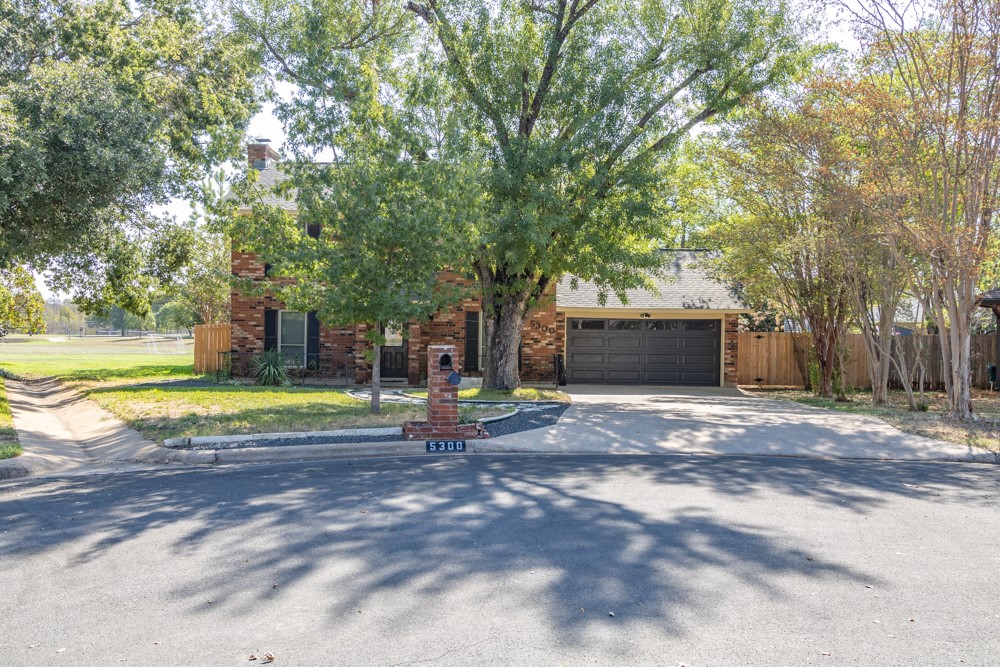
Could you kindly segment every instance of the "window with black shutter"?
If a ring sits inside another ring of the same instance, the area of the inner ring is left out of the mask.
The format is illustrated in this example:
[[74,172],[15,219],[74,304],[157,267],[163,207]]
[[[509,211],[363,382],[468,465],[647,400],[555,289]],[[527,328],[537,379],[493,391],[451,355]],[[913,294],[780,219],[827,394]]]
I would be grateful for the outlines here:
[[265,309],[264,314],[264,350],[267,351],[277,349],[277,334],[278,310],[274,309]]
[[311,224],[307,226],[307,233],[311,238],[318,239],[320,236],[321,225],[317,224]]
[[463,370],[468,371],[479,371],[480,335],[480,312],[466,312],[464,363]]

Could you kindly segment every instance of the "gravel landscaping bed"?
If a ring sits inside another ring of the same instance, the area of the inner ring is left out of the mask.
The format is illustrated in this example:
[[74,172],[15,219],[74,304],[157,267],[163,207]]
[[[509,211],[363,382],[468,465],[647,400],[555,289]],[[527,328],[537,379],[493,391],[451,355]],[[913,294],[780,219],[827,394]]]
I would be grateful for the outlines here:
[[[212,450],[328,444],[345,444],[374,442],[392,442],[401,440],[400,435],[374,436],[357,435],[359,436],[326,436],[262,439],[225,443],[216,443],[184,446],[178,449],[199,450]],[[554,425],[569,406],[565,404],[540,407],[536,406],[500,420],[486,423],[486,428],[492,437],[497,437]]]

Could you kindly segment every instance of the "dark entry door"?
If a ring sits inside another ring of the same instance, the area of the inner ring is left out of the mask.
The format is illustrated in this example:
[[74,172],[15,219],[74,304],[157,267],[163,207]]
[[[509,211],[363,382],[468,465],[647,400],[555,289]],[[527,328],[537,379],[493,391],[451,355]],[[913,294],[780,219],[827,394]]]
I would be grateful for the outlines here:
[[721,360],[721,320],[624,320],[570,319],[568,325],[567,356],[567,373],[569,382],[583,383],[718,386],[720,382]]
[[381,348],[381,376],[385,378],[396,379],[404,379],[408,378],[408,342],[404,337],[398,345],[386,345]]

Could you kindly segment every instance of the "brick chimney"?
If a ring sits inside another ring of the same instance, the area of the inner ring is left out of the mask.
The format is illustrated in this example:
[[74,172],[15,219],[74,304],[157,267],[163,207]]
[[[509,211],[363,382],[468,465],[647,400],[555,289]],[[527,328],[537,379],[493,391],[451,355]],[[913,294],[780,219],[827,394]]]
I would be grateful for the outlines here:
[[248,144],[247,148],[248,160],[251,167],[255,169],[263,169],[268,167],[278,160],[279,155],[275,149],[271,147],[269,139],[263,138],[259,138]]

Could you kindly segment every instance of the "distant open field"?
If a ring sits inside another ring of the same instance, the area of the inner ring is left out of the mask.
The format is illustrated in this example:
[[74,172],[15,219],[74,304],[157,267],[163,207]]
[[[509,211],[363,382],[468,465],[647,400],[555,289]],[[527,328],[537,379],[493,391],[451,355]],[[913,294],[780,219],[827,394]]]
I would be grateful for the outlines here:
[[39,335],[35,336],[14,336],[0,340],[0,367],[14,373],[30,377],[57,377],[71,381],[95,381],[108,382],[193,376],[193,339],[172,340],[157,339],[155,346],[144,339],[118,336],[102,337],[69,338],[62,336]]

